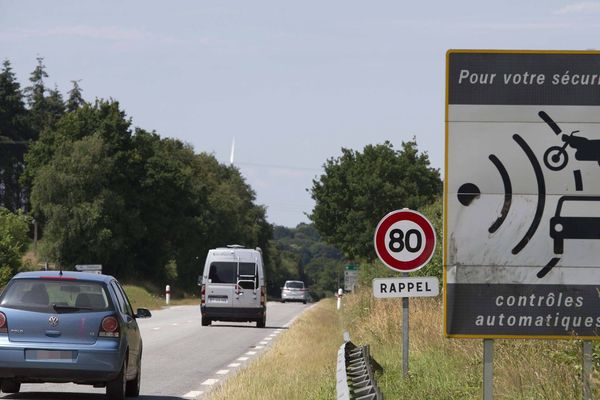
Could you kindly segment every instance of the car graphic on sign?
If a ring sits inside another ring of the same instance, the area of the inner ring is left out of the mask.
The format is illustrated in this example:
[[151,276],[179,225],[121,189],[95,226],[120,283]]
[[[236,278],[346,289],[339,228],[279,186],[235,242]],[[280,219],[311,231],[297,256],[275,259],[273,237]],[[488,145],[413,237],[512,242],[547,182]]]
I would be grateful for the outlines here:
[[554,240],[553,246],[555,255],[563,253],[565,239],[600,239],[600,197],[594,196],[562,196],[558,201],[555,214],[550,220],[550,235]]

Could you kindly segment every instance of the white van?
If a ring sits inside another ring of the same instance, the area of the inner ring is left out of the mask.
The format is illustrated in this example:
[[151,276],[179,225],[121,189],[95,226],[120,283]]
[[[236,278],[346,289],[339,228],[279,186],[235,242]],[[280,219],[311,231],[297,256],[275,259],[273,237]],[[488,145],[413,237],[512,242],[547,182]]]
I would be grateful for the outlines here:
[[198,282],[201,287],[201,304],[202,326],[208,326],[213,321],[235,321],[239,322],[254,321],[259,328],[264,328],[266,323],[266,291],[263,258],[260,248],[248,249],[238,245],[230,245],[224,248],[210,249],[207,255],[203,273]]

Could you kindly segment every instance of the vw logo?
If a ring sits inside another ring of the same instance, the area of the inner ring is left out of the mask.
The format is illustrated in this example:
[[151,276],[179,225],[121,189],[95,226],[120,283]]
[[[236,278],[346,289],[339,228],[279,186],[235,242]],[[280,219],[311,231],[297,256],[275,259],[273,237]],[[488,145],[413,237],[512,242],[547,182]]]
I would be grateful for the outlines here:
[[59,324],[59,320],[58,316],[52,315],[54,316],[50,316],[48,322],[51,327],[57,327]]

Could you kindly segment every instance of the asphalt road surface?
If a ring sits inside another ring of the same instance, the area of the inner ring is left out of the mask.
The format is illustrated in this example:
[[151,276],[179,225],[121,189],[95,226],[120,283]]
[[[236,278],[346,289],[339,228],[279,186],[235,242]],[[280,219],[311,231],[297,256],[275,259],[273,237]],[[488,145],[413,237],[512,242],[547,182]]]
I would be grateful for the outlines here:
[[[267,351],[279,334],[286,330],[294,319],[310,306],[299,303],[282,303],[268,302],[268,308],[266,329],[255,328],[255,323],[238,323],[216,322],[206,328],[201,326],[199,306],[177,306],[153,312],[152,318],[138,320],[142,334],[144,346],[142,368],[142,385],[139,400],[179,400],[200,399],[214,386],[239,369],[244,367],[263,352]],[[6,399],[75,400],[104,400],[105,389],[86,385],[64,384],[23,384],[19,394],[1,394],[0,398]]]

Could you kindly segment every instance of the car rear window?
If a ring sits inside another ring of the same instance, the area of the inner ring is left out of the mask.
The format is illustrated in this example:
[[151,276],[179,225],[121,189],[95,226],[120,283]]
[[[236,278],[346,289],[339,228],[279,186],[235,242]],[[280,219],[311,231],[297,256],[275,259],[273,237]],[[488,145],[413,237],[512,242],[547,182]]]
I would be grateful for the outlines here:
[[291,282],[286,282],[285,286],[286,288],[299,289],[303,289],[304,287],[304,283],[300,281],[293,281]]
[[54,279],[50,280],[41,279],[19,279],[11,281],[0,298],[0,306],[10,308],[46,312],[78,312],[101,311],[109,309],[110,303],[104,286],[99,282]]

